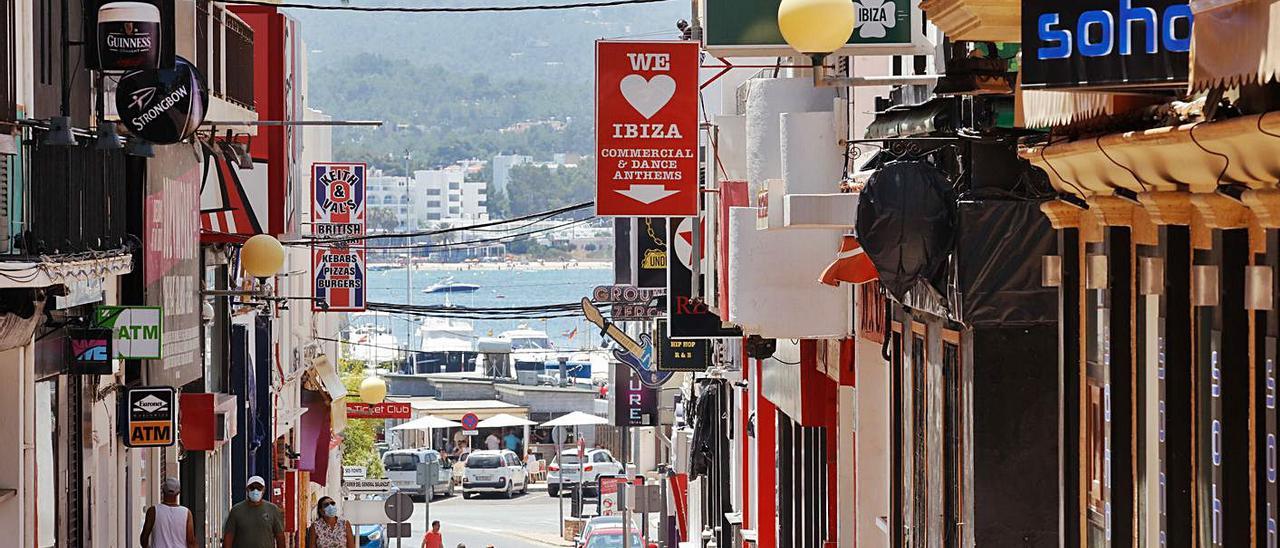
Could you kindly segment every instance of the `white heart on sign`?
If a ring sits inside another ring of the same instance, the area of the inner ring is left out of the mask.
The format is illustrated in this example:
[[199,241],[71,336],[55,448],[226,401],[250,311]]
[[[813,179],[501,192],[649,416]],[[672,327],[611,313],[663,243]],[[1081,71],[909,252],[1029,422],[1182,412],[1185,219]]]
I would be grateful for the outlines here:
[[623,78],[620,83],[620,91],[629,104],[646,119],[650,118],[665,106],[675,93],[676,85],[674,79],[666,75],[658,75],[648,80],[637,74],[632,74]]

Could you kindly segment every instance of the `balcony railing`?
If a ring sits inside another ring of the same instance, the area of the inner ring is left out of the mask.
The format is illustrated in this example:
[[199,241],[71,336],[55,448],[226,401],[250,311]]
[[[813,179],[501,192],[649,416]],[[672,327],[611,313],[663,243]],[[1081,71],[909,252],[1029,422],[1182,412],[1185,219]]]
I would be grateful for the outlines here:
[[254,37],[252,29],[243,20],[219,6],[214,5],[208,0],[196,0],[196,27],[197,65],[205,75],[212,95],[254,111]]

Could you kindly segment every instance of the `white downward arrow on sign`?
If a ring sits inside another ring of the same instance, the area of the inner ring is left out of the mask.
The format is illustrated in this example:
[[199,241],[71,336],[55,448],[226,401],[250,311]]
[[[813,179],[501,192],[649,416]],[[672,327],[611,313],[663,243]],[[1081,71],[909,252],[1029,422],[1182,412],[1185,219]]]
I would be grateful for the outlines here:
[[633,184],[626,190],[617,190],[615,191],[627,197],[645,204],[650,204],[679,193],[681,191],[674,191],[668,190],[662,185],[637,185]]

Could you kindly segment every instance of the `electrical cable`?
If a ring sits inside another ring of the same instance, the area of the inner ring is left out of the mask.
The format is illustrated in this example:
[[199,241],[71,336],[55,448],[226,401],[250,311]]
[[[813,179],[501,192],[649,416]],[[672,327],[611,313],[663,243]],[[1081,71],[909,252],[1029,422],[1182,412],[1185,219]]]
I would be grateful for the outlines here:
[[261,0],[214,0],[218,4],[247,5],[329,11],[381,12],[404,13],[452,13],[499,12],[544,11],[607,7],[665,2],[672,0],[607,0],[591,2],[581,2],[562,4],[552,4],[513,6],[492,6],[420,7],[406,6],[402,7],[390,6],[355,6],[343,4],[327,5],[306,3],[276,2]]
[[[513,241],[541,233],[553,231],[588,222],[590,218],[575,221],[571,221],[553,226],[504,236],[459,242],[434,244],[430,243],[372,246],[365,246],[361,249],[376,250],[398,250],[447,249],[462,248],[492,243],[501,243],[505,241]],[[314,246],[324,248],[347,248],[347,245],[317,242],[313,243],[302,243],[292,242],[284,245],[299,246]]]

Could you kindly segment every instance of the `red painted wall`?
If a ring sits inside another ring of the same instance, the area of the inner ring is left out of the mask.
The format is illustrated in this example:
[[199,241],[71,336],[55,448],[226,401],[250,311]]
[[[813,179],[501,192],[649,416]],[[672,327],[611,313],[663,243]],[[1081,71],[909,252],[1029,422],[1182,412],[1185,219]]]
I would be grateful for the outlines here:
[[[773,548],[777,546],[777,534],[776,502],[773,494],[777,484],[776,473],[776,431],[777,409],[763,394],[762,390],[757,390],[757,413],[755,433],[759,450],[758,459],[758,482],[759,490],[757,502],[758,506],[759,523],[756,528],[757,532],[757,543],[760,548]],[[762,363],[756,359],[754,369],[757,384],[762,377]]]

